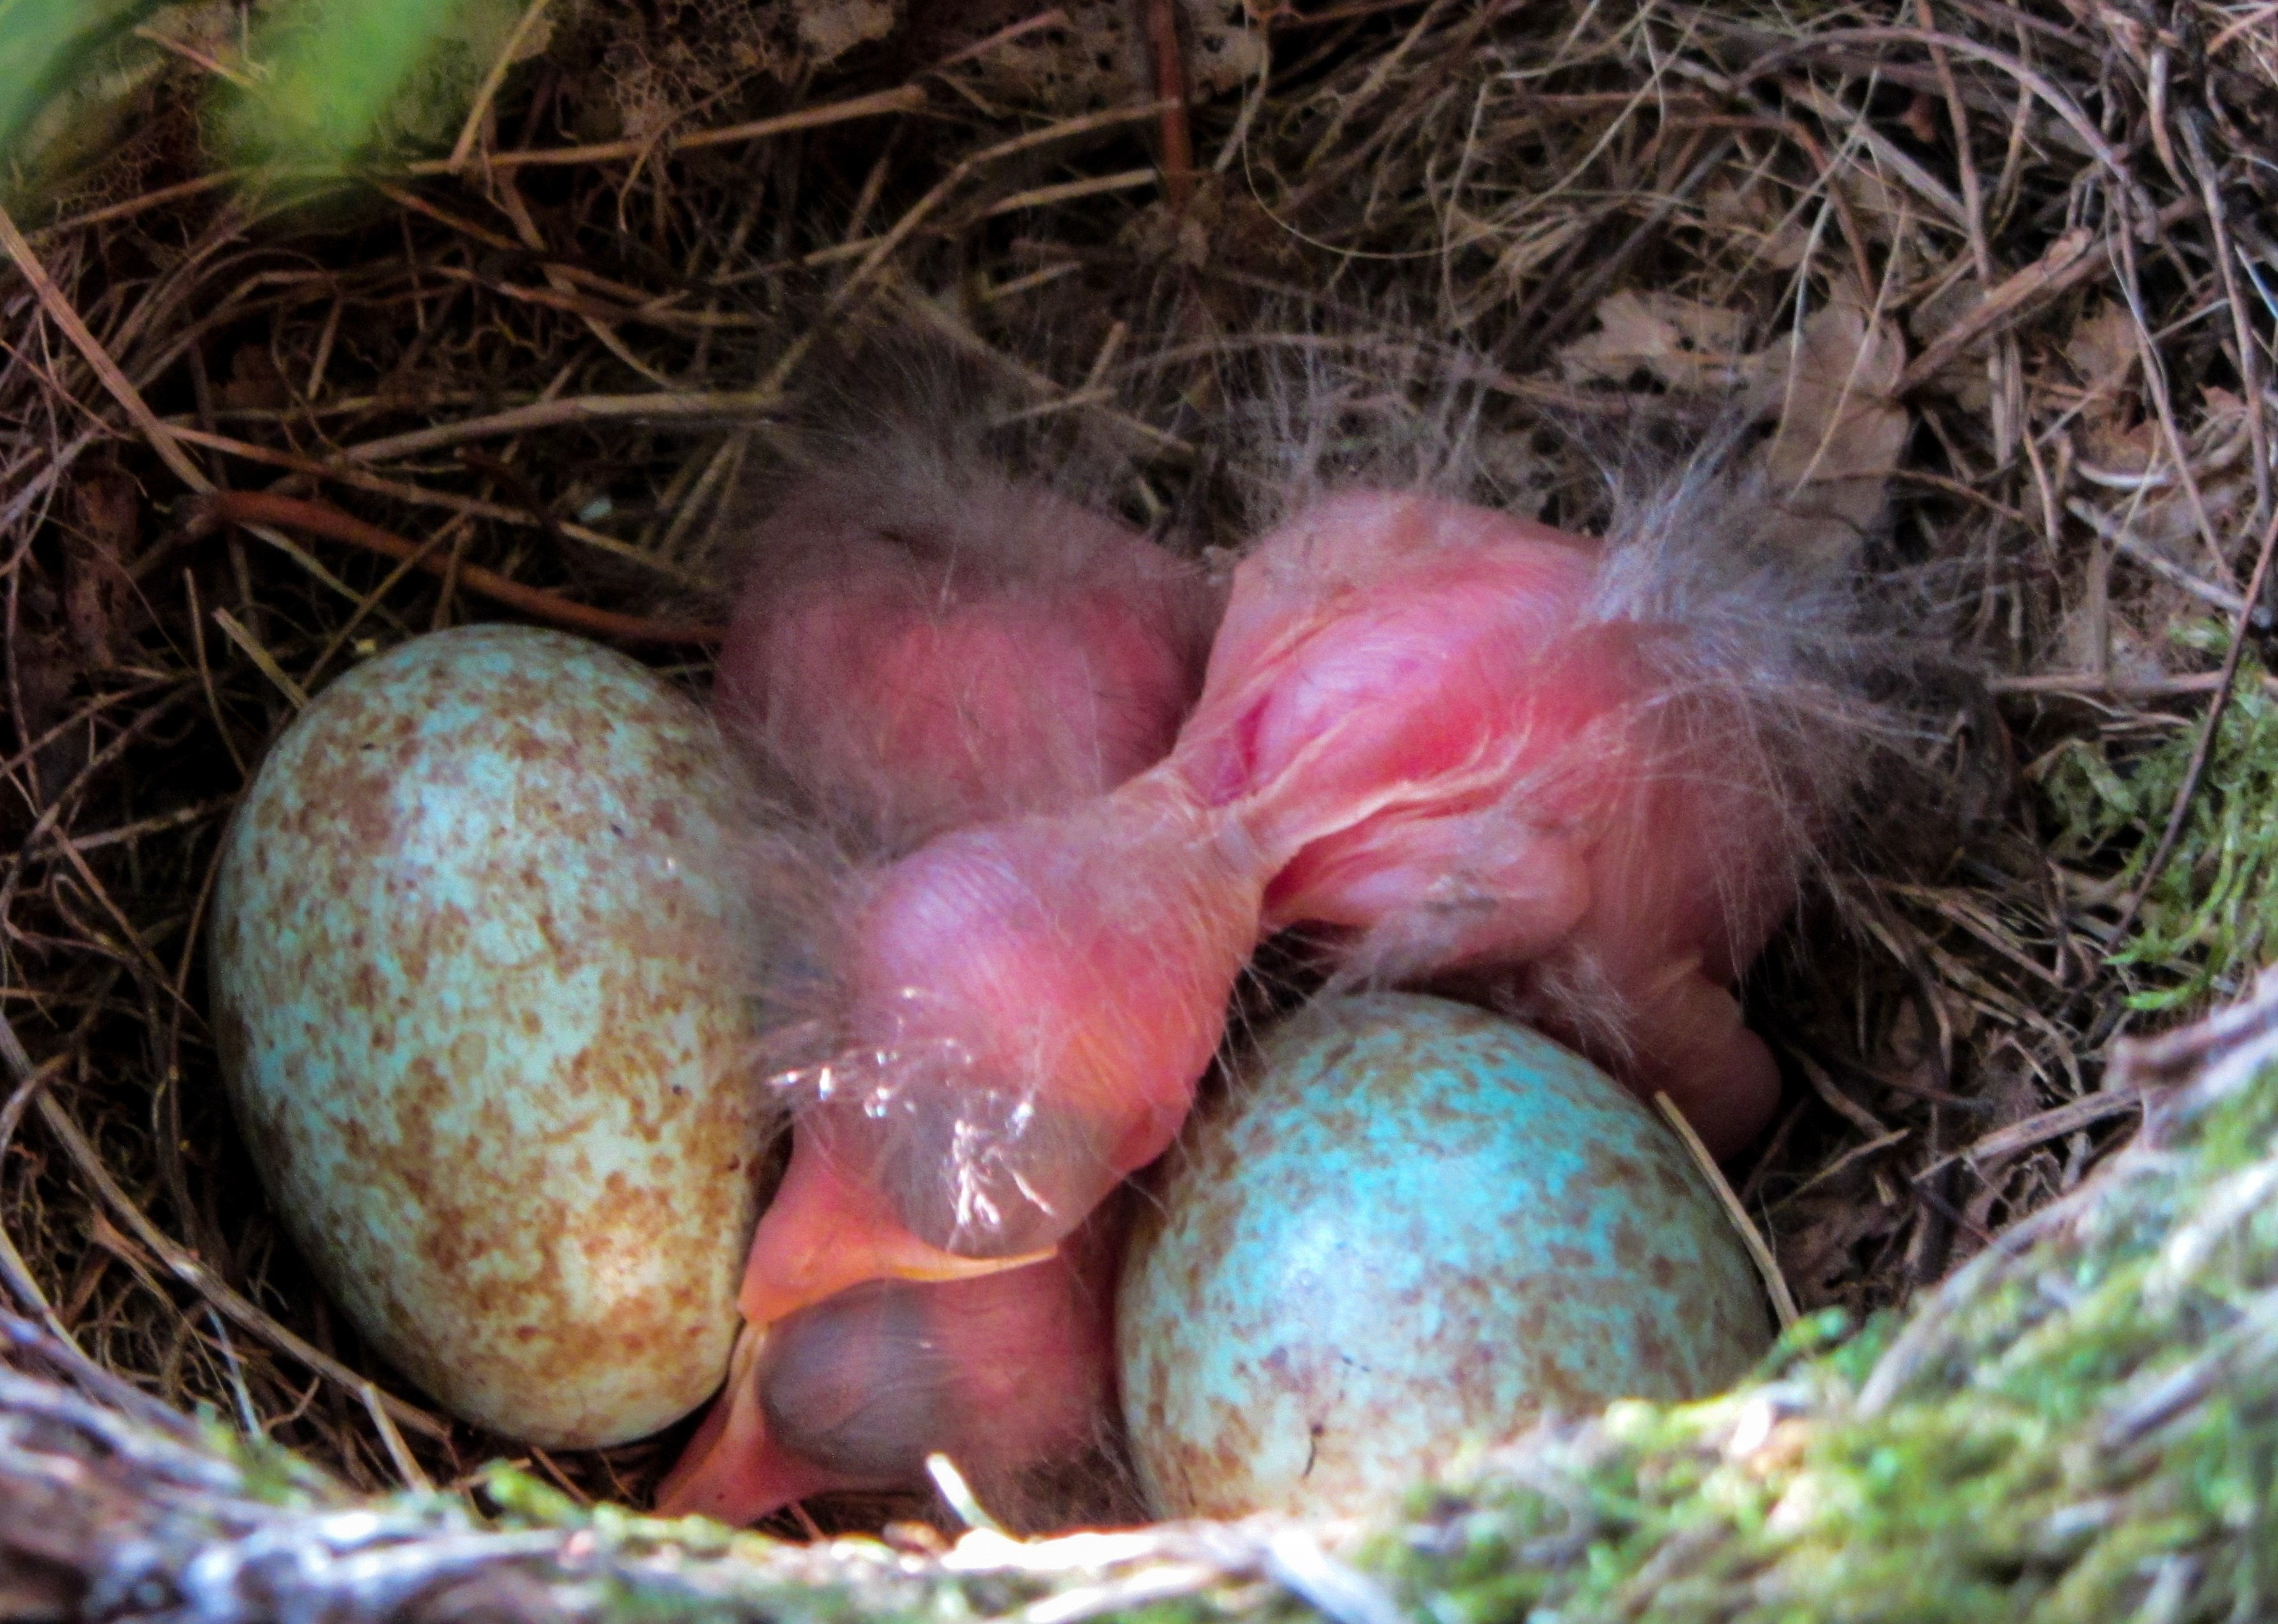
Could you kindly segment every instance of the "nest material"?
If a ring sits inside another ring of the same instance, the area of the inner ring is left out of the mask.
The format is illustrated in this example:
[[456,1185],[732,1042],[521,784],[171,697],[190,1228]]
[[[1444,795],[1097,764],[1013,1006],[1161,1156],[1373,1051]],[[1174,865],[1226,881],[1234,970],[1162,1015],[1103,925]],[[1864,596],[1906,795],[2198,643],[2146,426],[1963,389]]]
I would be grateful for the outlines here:
[[2278,1597],[2278,972],[2248,1003],[2198,1028],[2122,1051],[2123,1084],[2157,1097],[2150,1132],[2076,1193],[2012,1230],[1905,1320],[1828,1352],[1807,1322],[1756,1380],[1690,1407],[1625,1403],[1579,1427],[1548,1427],[1430,1492],[1381,1529],[1191,1524],[1022,1544],[981,1526],[950,1547],[910,1529],[898,1541],[803,1545],[573,1504],[511,1471],[489,1477],[481,1523],[460,1498],[430,1492],[367,1502],[265,1445],[181,1421],[18,1318],[0,1320],[22,1374],[0,1373],[0,1602],[11,1619],[158,1617],[219,1624],[325,1620],[913,1618],[1120,1619],[1288,1617],[1289,1597],[1334,1624],[1395,1624],[1400,1618],[2099,1620],[2260,1618]]
[[[508,583],[530,614],[578,604],[681,621],[717,606],[707,539],[727,492],[860,332],[912,325],[974,356],[1037,419],[1066,415],[1130,447],[1118,504],[1142,519],[1212,511],[1223,358],[1337,338],[1397,380],[1488,357],[1488,434],[1509,500],[1577,528],[1604,516],[1596,438],[1769,389],[1789,428],[1767,454],[1889,497],[1871,567],[1939,583],[1965,658],[1915,764],[1955,812],[1876,823],[1750,991],[1793,1075],[1788,1110],[1737,1181],[1806,1309],[1892,1304],[2071,1192],[2137,1118],[2141,1090],[2097,1059],[2133,1010],[2234,991],[2259,953],[2274,860],[2245,797],[2269,771],[2254,602],[2272,530],[2270,190],[2278,116],[2278,33],[2257,8],[2023,8],[1970,0],[1819,11],[1372,3],[1256,19],[1246,79],[1191,70],[1189,102],[1164,110],[1154,75],[1116,99],[1021,61],[1093,10],[1003,17],[961,35],[938,7],[791,93],[764,75],[711,85],[677,117],[624,134],[622,63],[655,28],[599,6],[476,110],[470,157],[381,164],[348,195],[218,180],[180,82],[153,91],[143,136],[38,220],[2,226],[0,412],[10,750],[0,905],[10,1092],[0,1103],[0,1271],[22,1312],[142,1389],[303,1452],[350,1486],[462,1481],[507,1444],[447,1427],[363,1354],[271,1227],[218,1096],[197,948],[220,826],[254,762],[306,694],[369,649],[490,610],[476,594]],[[273,524],[199,538],[184,499],[216,485],[315,499],[416,544],[391,560]],[[514,1452],[575,1499],[639,1500],[668,1445],[562,1460]],[[1700,1430],[1656,1454],[1609,1421],[1589,1460],[1698,1477]],[[1633,1543],[1651,1532],[1547,1532],[1502,1504],[1434,1537]],[[1190,46],[1232,11],[1182,12]]]

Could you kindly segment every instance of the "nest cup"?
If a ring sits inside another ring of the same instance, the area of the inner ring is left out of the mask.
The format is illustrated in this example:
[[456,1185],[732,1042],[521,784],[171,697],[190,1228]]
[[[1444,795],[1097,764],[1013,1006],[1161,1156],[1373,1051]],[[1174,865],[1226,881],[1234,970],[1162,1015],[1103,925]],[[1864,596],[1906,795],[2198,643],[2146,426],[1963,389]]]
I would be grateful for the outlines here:
[[[2244,990],[2278,895],[2265,817],[2278,744],[2260,596],[2274,528],[2270,188],[2278,50],[2267,19],[2194,4],[2160,19],[1961,3],[1811,14],[1398,3],[1304,8],[754,4],[728,18],[594,2],[433,57],[422,90],[342,177],[238,170],[206,81],[240,60],[176,17],[23,139],[0,278],[7,705],[0,1269],[13,1313],[78,1346],[95,1398],[131,1416],[131,1389],[287,1447],[351,1491],[466,1483],[502,1456],[576,1505],[644,1504],[686,1431],[608,1451],[547,1454],[445,1421],[355,1340],[267,1214],[220,1090],[201,955],[220,831],[264,751],[311,693],[355,662],[429,629],[495,617],[562,624],[618,643],[699,695],[709,681],[699,629],[723,618],[741,502],[782,473],[887,335],[955,358],[959,405],[995,451],[1192,553],[1230,545],[1307,480],[1406,477],[1591,533],[1707,437],[1796,496],[1800,537],[1841,538],[1889,665],[1871,778],[1744,996],[1785,1077],[1775,1126],[1725,1171],[1814,1338],[1913,1304],[1988,1247],[2036,1244],[2133,1133],[2163,1074],[2108,1069],[2110,1049]],[[1242,987],[1236,1040],[1310,985],[1306,942],[1278,942]],[[782,1532],[958,1518],[946,1502],[802,1506]],[[2134,1605],[2163,1583],[2188,1617],[2220,1565],[2201,1554],[2109,1592]]]

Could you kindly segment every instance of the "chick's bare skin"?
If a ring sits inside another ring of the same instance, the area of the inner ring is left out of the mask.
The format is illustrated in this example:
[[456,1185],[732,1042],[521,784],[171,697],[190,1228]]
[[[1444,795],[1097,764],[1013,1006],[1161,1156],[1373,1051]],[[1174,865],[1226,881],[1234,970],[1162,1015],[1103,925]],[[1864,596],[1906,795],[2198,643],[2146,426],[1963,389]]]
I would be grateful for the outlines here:
[[[782,1315],[880,1272],[926,1278],[1051,1243],[1117,1178],[1166,1147],[1222,1032],[1227,992],[1261,932],[1302,922],[1342,927],[1357,965],[1387,981],[1499,970],[1540,995],[1540,1018],[1644,1094],[1665,1089],[1720,1155],[1758,1132],[1777,1093],[1770,1052],[1743,1025],[1730,987],[1792,895],[1796,835],[1745,708],[1700,671],[1687,623],[1607,611],[1599,544],[1472,507],[1403,493],[1358,492],[1330,499],[1258,541],[1241,564],[1199,704],[1165,763],[1107,797],[1065,813],[959,830],[889,870],[856,929],[845,1071],[860,1111],[810,1115],[800,1140],[812,1172],[785,1187],[755,1238],[743,1301],[754,1318]],[[859,1246],[833,1244],[832,1215],[866,1202],[869,1231]]]
[[1761,1129],[1777,1098],[1777,1071],[1726,989],[1787,906],[1795,860],[1793,827],[1735,698],[1689,676],[1686,626],[1600,618],[1594,608],[1599,545],[1476,507],[1418,497],[1362,492],[1327,501],[1261,540],[1242,563],[1198,710],[1183,729],[1173,759],[1209,801],[1235,804],[1274,873],[1265,890],[1265,926],[1317,923],[1350,929],[1373,974],[1395,981],[1493,965],[1589,990],[1596,1012],[1548,1003],[1541,1016],[1646,1094],[1666,1090],[1719,1155],[1737,1152]]
[[1110,1216],[1043,1260],[977,1278],[938,1285],[873,1279],[764,1328],[745,1327],[727,1390],[659,1494],[665,1514],[702,1513],[735,1524],[752,1522],[799,1498],[839,1491],[921,1489],[930,1454],[946,1454],[991,1508],[1047,1525],[1062,1508],[1036,1502],[1035,1485],[1057,1466],[1097,1454],[1114,1408],[1110,1304],[1120,1226]]
[[1161,759],[1195,696],[1216,601],[1202,573],[1115,518],[984,468],[944,468],[888,442],[865,465],[836,467],[796,483],[755,529],[745,580],[720,653],[716,708],[725,725],[790,775],[858,844],[904,851],[936,835],[987,820],[1064,807],[1107,790]]
[[847,1028],[854,1036],[796,1121],[792,1169],[755,1233],[741,1300],[747,1318],[764,1323],[883,1271],[917,1279],[975,1272],[1049,1248],[1074,1230],[1124,1177],[1155,1158],[1174,1136],[1222,1035],[1225,1006],[1255,940],[1262,868],[1237,819],[1198,805],[1178,776],[1158,768],[1074,811],[956,831],[887,871],[854,931]]
[[[1088,1106],[1082,1087],[1037,1098],[1025,1086],[1033,1058],[994,1052],[984,1018],[1003,1000],[1056,995],[996,966],[1059,917],[1051,891],[1085,876],[1027,865],[1020,837],[960,842],[953,832],[996,819],[1083,807],[1164,755],[1197,690],[1218,595],[1201,572],[1110,516],[976,462],[933,455],[906,437],[888,436],[868,456],[827,467],[790,486],[758,525],[720,669],[716,713],[864,859],[913,853],[857,897],[841,1020],[852,1046],[799,1099],[791,1163],[751,1254],[742,1305],[747,1321],[728,1384],[667,1486],[666,1504],[745,1521],[811,1492],[921,1485],[927,1452],[951,1452],[992,1500],[1075,1463],[1110,1422],[1104,1289],[1073,1268],[1097,1269],[1100,1248],[1054,1254],[1131,1165],[1112,1117]],[[1208,1041],[1196,1058],[1101,1056],[1095,1069],[1201,1071]],[[925,978],[935,963],[962,976],[935,996]],[[1097,842],[1051,842],[1051,851],[1097,852]],[[1247,940],[1221,974],[1230,984]]]

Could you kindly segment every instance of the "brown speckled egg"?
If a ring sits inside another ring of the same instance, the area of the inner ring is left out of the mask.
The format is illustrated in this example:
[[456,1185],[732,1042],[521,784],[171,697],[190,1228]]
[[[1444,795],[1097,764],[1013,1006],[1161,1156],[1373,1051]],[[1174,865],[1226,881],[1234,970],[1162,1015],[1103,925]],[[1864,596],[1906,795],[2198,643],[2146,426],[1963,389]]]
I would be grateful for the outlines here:
[[734,1334],[740,1263],[756,1217],[770,1110],[750,1074],[756,987],[781,926],[755,917],[738,873],[738,790],[722,744],[700,708],[642,667],[609,650],[561,634],[492,624],[423,636],[361,666],[324,690],[275,744],[230,827],[215,896],[210,960],[215,1024],[233,1103],[276,1211],[322,1281],[370,1343],[458,1416],[548,1447],[600,1445],[654,1432],[698,1405],[721,1381]]

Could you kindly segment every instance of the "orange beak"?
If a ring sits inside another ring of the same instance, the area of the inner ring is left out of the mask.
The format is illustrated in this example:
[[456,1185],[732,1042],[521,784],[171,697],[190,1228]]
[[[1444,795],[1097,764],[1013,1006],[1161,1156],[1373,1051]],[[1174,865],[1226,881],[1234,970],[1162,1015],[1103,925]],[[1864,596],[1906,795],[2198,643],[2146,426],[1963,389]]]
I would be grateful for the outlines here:
[[792,1156],[785,1177],[754,1233],[738,1304],[749,1325],[762,1326],[874,1278],[939,1282],[979,1277],[1027,1266],[1052,1256],[1057,1247],[1004,1258],[970,1259],[933,1246],[911,1233],[880,1193],[837,1169],[809,1135],[795,1132]]
[[741,1329],[732,1352],[727,1383],[681,1457],[658,1488],[657,1513],[663,1516],[703,1515],[733,1526],[746,1526],[796,1500],[842,1486],[822,1470],[784,1454],[768,1436],[754,1374],[766,1334],[747,1325]]

